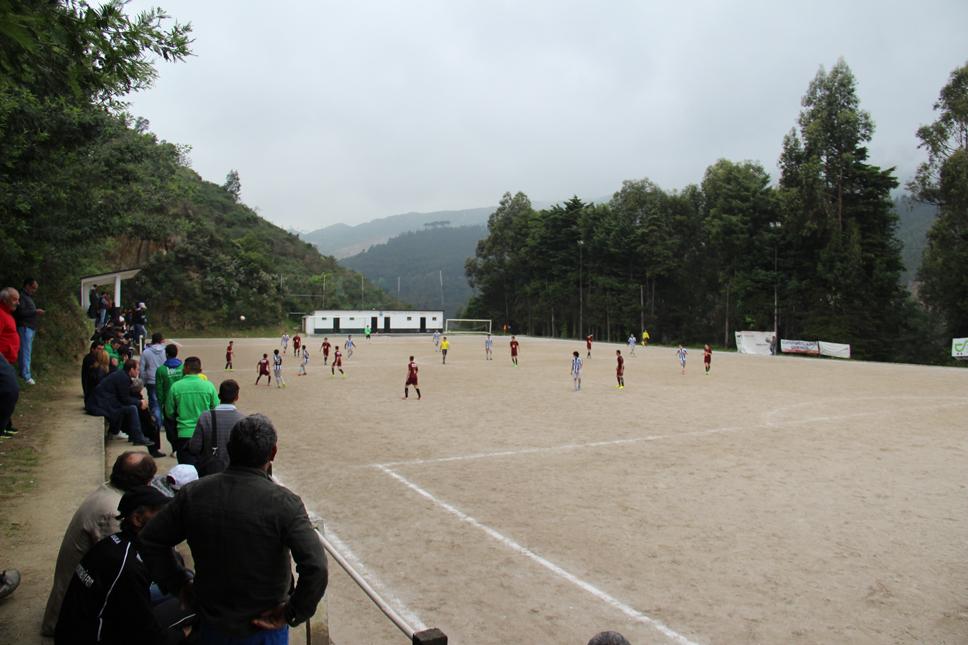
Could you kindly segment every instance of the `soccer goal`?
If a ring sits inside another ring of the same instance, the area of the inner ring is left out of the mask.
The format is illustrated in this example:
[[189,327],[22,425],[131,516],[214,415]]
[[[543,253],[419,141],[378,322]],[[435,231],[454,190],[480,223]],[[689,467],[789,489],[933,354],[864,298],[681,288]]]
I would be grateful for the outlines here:
[[452,334],[459,333],[484,334],[491,334],[492,324],[491,319],[445,319],[444,332]]

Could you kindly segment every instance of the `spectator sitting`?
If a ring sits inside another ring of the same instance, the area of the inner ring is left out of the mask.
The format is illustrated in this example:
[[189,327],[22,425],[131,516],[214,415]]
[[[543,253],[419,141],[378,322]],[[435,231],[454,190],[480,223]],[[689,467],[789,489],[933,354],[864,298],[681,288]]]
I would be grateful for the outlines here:
[[152,480],[150,484],[171,498],[184,486],[193,481],[198,480],[199,476],[197,469],[193,466],[188,464],[176,464],[165,476],[157,475]]
[[[154,579],[170,590],[181,589],[181,597],[194,597],[201,621],[199,627],[202,643],[288,643],[288,627],[297,625],[312,616],[327,587],[326,557],[300,498],[270,478],[268,470],[277,452],[277,435],[269,419],[261,415],[249,415],[233,427],[228,445],[230,464],[226,470],[185,487],[141,532],[141,553]],[[187,538],[197,570],[194,580],[178,563],[171,548]],[[298,578],[294,580],[292,558]]]
[[[160,451],[158,447],[161,444],[159,428],[148,406],[138,404],[138,414],[142,432],[148,439],[154,442],[155,446],[149,448],[149,454],[156,459],[166,456],[165,453]],[[140,377],[132,379],[130,390],[132,396],[142,402],[146,402],[143,396],[144,384]]]
[[96,389],[98,384],[111,373],[111,360],[108,354],[100,344],[97,349],[93,352],[93,364],[90,365],[85,372],[84,379],[86,392],[85,395],[85,409],[88,414],[97,415],[94,402]]
[[187,449],[199,418],[204,411],[214,409],[219,403],[216,389],[210,381],[201,378],[202,364],[198,357],[193,356],[186,358],[183,367],[183,377],[177,382],[173,384],[167,397],[165,410],[166,416],[176,421],[177,429],[177,438],[174,445],[179,463],[193,463],[193,457]]
[[187,449],[195,462],[200,476],[210,475],[223,471],[228,467],[229,461],[227,446],[231,430],[237,422],[244,418],[244,415],[237,411],[236,404],[239,398],[240,385],[234,380],[229,379],[221,383],[218,394],[220,404],[208,412],[203,412],[199,418]]
[[181,628],[193,615],[183,612],[177,625],[159,622],[160,614],[170,614],[170,606],[179,604],[177,599],[169,597],[156,607],[152,601],[151,580],[139,554],[138,535],[144,526],[169,502],[170,498],[151,486],[139,486],[124,494],[117,507],[120,530],[95,544],[79,563],[67,589],[55,630],[55,645],[66,645],[80,643],[165,645],[184,641],[188,633]]
[[118,531],[121,526],[116,519],[117,507],[124,492],[149,483],[156,474],[157,468],[154,459],[142,452],[128,451],[118,456],[114,463],[109,481],[102,484],[85,498],[74,514],[66,530],[57,556],[52,587],[42,622],[42,635],[53,636],[63,598],[75,568],[85,553],[101,539]]
[[88,371],[95,363],[97,351],[103,349],[103,345],[96,341],[92,340],[89,351],[82,360],[81,371],[81,381],[84,399],[86,403],[89,396],[89,392],[94,389],[89,387],[88,375]]
[[138,413],[139,407],[147,410],[147,403],[131,395],[130,390],[132,379],[139,376],[139,365],[136,359],[126,359],[122,369],[111,373],[102,380],[95,389],[93,407],[97,415],[105,417],[110,425],[110,432],[115,435],[126,431],[130,440],[136,445],[152,447],[156,444],[145,437],[142,431]]

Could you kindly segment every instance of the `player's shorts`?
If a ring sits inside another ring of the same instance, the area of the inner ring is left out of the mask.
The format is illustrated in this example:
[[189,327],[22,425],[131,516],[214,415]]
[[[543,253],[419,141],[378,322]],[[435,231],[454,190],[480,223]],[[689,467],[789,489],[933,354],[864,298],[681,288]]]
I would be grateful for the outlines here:
[[408,386],[412,385],[417,387],[418,383],[418,379],[416,378],[411,378],[407,377],[405,385]]

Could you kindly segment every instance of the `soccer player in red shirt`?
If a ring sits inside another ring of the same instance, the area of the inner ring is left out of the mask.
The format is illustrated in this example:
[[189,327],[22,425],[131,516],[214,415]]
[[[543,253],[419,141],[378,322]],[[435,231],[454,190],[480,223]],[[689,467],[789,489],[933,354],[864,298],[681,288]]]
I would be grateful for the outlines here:
[[234,341],[230,341],[226,349],[225,357],[226,359],[226,364],[224,369],[230,371],[234,371],[233,363],[234,347],[233,345]]
[[704,344],[704,362],[705,374],[708,375],[710,370],[711,364],[711,360],[712,350],[709,344]]
[[271,375],[269,369],[269,362],[268,355],[264,353],[262,359],[257,364],[257,379],[254,385],[258,385],[263,375],[267,377],[267,386],[271,385]]
[[324,355],[324,366],[328,365],[328,360],[331,347],[329,340],[328,342],[328,337],[324,337],[324,341],[322,342],[321,349]]
[[337,368],[343,377],[345,377],[345,374],[342,368],[342,354],[340,351],[339,347],[336,347],[334,354],[334,361],[331,367],[331,373],[333,377]]
[[586,338],[587,358],[591,358],[591,354],[593,338],[593,335],[589,334]]
[[514,335],[510,342],[511,359],[514,366],[518,366],[518,353],[519,343]]
[[616,368],[617,386],[615,386],[619,389],[624,389],[624,359],[621,354],[621,350],[616,350],[617,364]]
[[414,359],[414,356],[409,356],[408,371],[405,384],[405,390],[404,399],[408,398],[409,388],[410,384],[414,386],[418,400],[421,400],[421,393],[418,384],[418,367]]
[[299,355],[302,339],[298,334],[293,337],[294,357]]

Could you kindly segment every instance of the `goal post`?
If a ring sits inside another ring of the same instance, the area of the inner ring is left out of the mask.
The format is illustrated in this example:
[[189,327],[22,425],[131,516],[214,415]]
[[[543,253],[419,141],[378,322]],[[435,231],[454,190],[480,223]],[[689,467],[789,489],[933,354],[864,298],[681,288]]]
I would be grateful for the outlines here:
[[445,319],[444,332],[452,334],[458,333],[481,334],[490,334],[492,329],[492,323],[491,319],[471,319],[450,318]]

